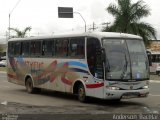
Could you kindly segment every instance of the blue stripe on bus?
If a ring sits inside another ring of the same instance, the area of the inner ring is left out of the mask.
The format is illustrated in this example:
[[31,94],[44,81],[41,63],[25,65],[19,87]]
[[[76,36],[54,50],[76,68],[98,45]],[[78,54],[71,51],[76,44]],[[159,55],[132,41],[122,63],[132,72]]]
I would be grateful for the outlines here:
[[89,74],[89,72],[85,70],[76,68],[70,68],[69,70],[72,72],[80,72]]
[[74,61],[68,62],[69,65],[73,65],[78,66],[85,68],[87,68],[87,65],[80,62]]

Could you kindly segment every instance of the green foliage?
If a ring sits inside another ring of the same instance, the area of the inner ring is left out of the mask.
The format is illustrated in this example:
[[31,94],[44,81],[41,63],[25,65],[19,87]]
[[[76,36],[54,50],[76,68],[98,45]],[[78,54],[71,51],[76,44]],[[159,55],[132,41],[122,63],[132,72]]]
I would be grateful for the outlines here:
[[29,27],[27,27],[23,30],[22,31],[16,28],[10,28],[10,30],[12,30],[16,32],[16,36],[11,36],[14,37],[19,37],[17,38],[21,37],[20,38],[26,37],[27,32],[31,30],[33,28]]
[[108,27],[106,27],[101,31],[115,32],[119,32],[133,34],[138,35],[142,37],[146,45],[149,44],[149,41],[147,41],[152,39],[152,38],[156,39],[156,30],[148,23],[142,22],[140,21],[141,19],[150,15],[150,10],[147,5],[146,6],[142,0],[140,0],[135,3],[131,3],[131,0],[117,0],[118,4],[119,5],[111,4],[110,4],[106,10],[112,15],[115,19],[112,25]]
[[0,46],[0,53],[4,52],[3,51],[3,48],[1,44]]

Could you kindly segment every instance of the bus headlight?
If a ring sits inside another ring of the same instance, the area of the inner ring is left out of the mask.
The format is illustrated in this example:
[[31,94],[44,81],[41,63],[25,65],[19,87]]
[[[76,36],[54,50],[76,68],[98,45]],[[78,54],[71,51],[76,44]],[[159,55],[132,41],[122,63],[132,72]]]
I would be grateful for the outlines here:
[[110,90],[119,90],[121,88],[113,86],[109,87],[107,86],[106,88]]
[[150,87],[146,85],[147,86],[143,86],[143,89],[148,89]]

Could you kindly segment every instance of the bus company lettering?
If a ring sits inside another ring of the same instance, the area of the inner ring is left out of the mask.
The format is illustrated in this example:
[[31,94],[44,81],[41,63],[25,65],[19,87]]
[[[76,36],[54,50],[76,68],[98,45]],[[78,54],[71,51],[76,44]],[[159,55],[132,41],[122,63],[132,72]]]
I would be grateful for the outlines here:
[[33,61],[24,61],[24,63],[28,66],[33,69],[34,67],[34,69],[38,69],[38,70],[42,68],[43,68],[44,63],[43,62]]

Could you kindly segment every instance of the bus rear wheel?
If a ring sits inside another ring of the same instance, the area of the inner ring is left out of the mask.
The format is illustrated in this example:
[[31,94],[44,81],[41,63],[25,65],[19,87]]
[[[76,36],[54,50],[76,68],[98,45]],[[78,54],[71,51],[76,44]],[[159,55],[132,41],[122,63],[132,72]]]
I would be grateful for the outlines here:
[[86,102],[87,100],[84,86],[81,84],[78,86],[78,100],[81,102]]
[[35,88],[33,87],[33,83],[31,78],[29,78],[26,80],[26,84],[25,84],[27,92],[30,93],[34,93],[35,92]]

